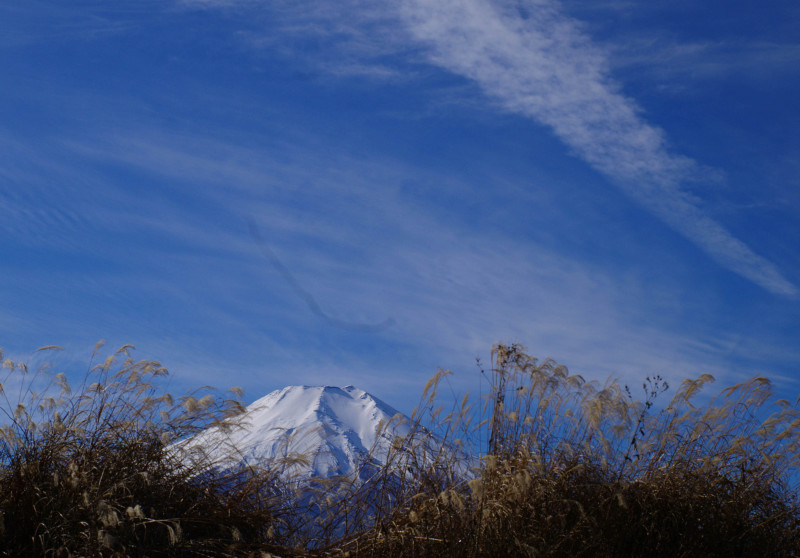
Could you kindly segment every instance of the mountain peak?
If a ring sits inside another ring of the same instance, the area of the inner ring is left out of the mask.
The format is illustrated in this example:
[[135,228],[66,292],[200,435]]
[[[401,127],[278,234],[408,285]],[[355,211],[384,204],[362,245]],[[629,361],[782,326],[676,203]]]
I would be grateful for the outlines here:
[[[391,420],[400,413],[389,405],[363,390],[351,385],[343,387],[298,385],[286,387],[269,393],[247,407],[241,426],[226,432],[216,429],[210,429],[191,440],[188,445],[204,447],[214,459],[223,459],[224,448],[236,447],[237,453],[235,459],[239,465],[278,465],[285,475],[297,478],[328,477],[336,475],[349,475],[359,470],[364,463],[378,464],[384,460],[394,437],[408,434],[408,417],[405,421]],[[389,424],[388,428],[377,435],[381,424]]]

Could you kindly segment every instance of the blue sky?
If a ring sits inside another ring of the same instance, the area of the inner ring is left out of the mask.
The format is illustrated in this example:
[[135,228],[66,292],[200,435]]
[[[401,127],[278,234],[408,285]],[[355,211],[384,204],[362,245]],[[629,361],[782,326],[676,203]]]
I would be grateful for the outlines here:
[[602,380],[612,374],[633,385],[658,372],[672,382],[710,372],[722,387],[759,373],[772,378],[780,395],[793,398],[800,390],[800,133],[800,42],[800,8],[796,2],[633,1],[343,0],[335,2],[274,0],[0,1],[0,294],[0,343],[9,358],[24,359],[42,344],[63,346],[57,361],[77,378],[98,339],[136,345],[138,357],[160,359],[172,372],[171,387],[177,391],[204,384],[244,387],[248,401],[287,384],[354,384],[407,411],[437,367],[453,369],[453,390],[479,392],[476,356],[485,361],[494,342],[519,342],[540,358],[551,357],[587,378]]

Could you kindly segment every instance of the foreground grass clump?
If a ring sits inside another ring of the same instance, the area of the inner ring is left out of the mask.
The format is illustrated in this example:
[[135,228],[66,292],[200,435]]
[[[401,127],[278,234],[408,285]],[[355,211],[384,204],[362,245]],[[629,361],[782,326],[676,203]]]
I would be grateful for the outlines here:
[[[90,370],[79,390],[73,393],[62,374],[51,375],[45,366],[31,374],[24,363],[3,362],[7,372],[0,388],[0,413],[5,414],[0,436],[0,556],[18,557],[55,556],[246,556],[248,547],[269,548],[267,530],[277,517],[269,476],[253,474],[244,479],[208,474],[209,466],[200,460],[190,467],[165,450],[172,443],[203,428],[230,420],[243,409],[238,399],[188,395],[175,401],[168,393],[160,393],[151,381],[167,372],[155,361],[133,361],[127,345]],[[13,382],[19,399],[12,402],[7,391]]]
[[[550,361],[538,362],[518,346],[497,345],[492,352],[491,391],[481,410],[486,452],[474,478],[441,491],[422,490],[369,531],[339,547],[354,556],[662,556],[723,557],[800,556],[800,506],[796,485],[800,444],[800,410],[786,401],[776,401],[776,412],[764,418],[770,393],[768,381],[760,377],[727,389],[704,406],[695,406],[691,399],[711,376],[685,381],[665,409],[654,413],[654,399],[668,387],[660,378],[647,379],[645,403],[633,401],[627,389],[612,381],[601,387],[587,382]],[[465,430],[464,402],[461,409],[444,418],[441,425],[448,437]]]
[[[550,361],[539,362],[518,346],[496,345],[492,352],[488,395],[473,409],[467,396],[447,414],[440,402],[438,386],[449,372],[439,371],[424,388],[420,406],[412,415],[409,436],[395,441],[382,468],[365,458],[370,480],[356,483],[357,474],[300,485],[276,473],[284,463],[265,463],[261,469],[230,470],[198,453],[190,459],[175,444],[210,426],[241,427],[240,400],[198,393],[175,400],[158,390],[152,379],[166,373],[157,362],[133,361],[126,346],[92,369],[74,394],[63,378],[44,369],[29,375],[25,366],[6,361],[5,386],[21,385],[19,403],[0,395],[5,422],[0,431],[0,556],[311,556],[388,557],[593,556],[800,557],[800,503],[797,484],[800,455],[800,412],[798,402],[772,401],[768,381],[759,377],[729,388],[699,405],[696,395],[711,376],[684,381],[670,401],[659,405],[667,386],[658,376],[645,382],[644,402],[635,401],[628,390],[613,380],[601,386],[587,381]],[[286,457],[301,464],[314,456],[291,455]],[[237,448],[228,448],[235,463]]]

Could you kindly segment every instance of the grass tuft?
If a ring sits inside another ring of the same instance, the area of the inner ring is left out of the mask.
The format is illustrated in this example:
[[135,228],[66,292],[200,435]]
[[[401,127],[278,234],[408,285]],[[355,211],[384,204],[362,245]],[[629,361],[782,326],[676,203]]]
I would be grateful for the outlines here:
[[658,375],[644,380],[642,402],[616,381],[588,382],[553,361],[539,361],[517,345],[496,345],[491,352],[491,367],[480,372],[491,381],[490,394],[473,404],[468,396],[445,407],[438,388],[451,372],[440,369],[425,386],[405,437],[394,441],[381,467],[369,455],[353,475],[302,483],[286,474],[312,461],[314,456],[290,453],[286,461],[237,468],[237,448],[231,447],[225,460],[214,460],[201,450],[186,454],[179,443],[214,425],[222,433],[246,426],[240,389],[222,395],[206,388],[176,398],[160,390],[157,379],[167,373],[157,361],[134,361],[130,345],[102,357],[99,343],[93,356],[103,362],[90,368],[80,386],[73,387],[46,366],[32,373],[25,364],[5,360],[0,395],[0,556],[207,557],[282,556],[398,557],[569,556],[800,557],[800,504],[797,484],[800,455],[800,412],[797,401],[773,400],[769,381],[761,376],[727,388],[700,404],[698,394],[714,380],[709,374],[683,381],[666,406],[657,405],[669,386]]

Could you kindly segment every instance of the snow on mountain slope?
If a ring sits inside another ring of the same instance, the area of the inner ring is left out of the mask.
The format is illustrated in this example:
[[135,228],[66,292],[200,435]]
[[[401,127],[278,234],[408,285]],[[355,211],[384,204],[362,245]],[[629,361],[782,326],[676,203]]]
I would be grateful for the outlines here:
[[[405,436],[409,433],[408,419],[390,406],[364,391],[353,386],[343,388],[328,386],[291,386],[270,393],[247,407],[242,427],[236,427],[227,432],[215,428],[204,432],[188,441],[186,447],[202,447],[214,459],[236,465],[268,465],[280,467],[282,474],[299,479],[351,474],[357,470],[364,476],[368,469],[359,469],[360,464],[367,462],[377,465],[384,462],[395,436]],[[232,457],[226,457],[231,447],[236,448],[237,454]],[[390,425],[378,436],[378,430],[381,423]]]

